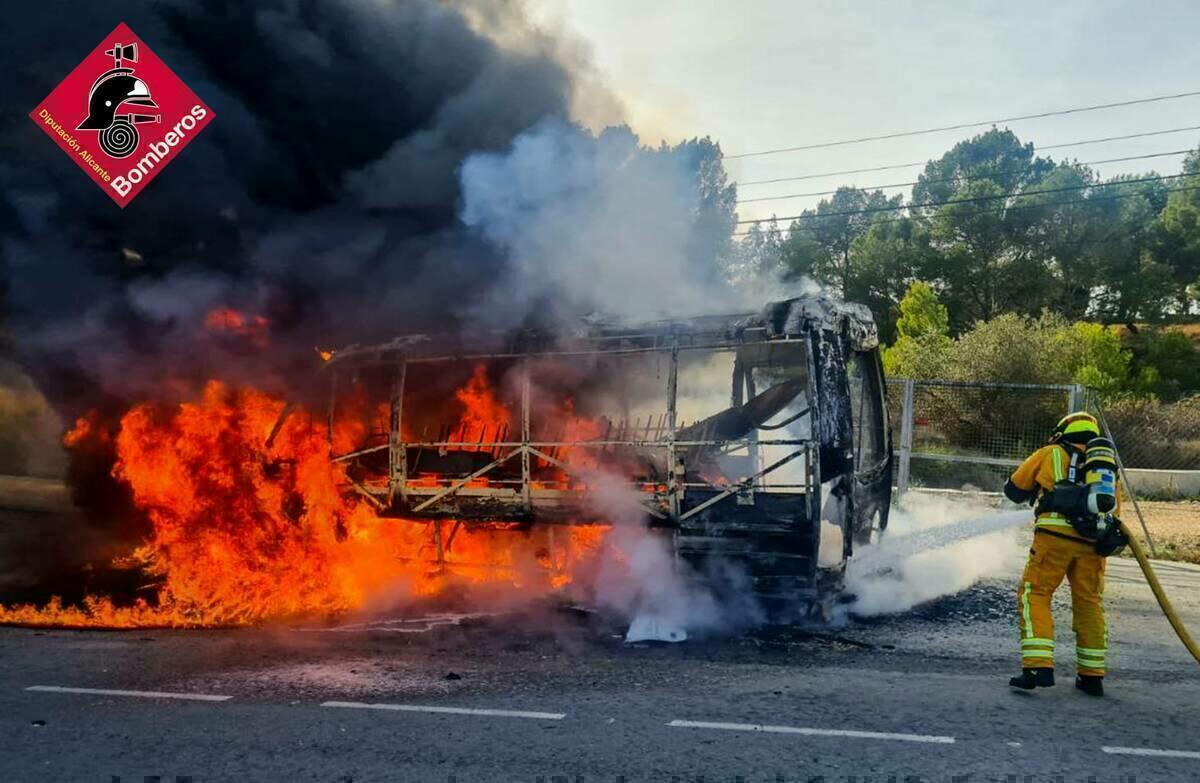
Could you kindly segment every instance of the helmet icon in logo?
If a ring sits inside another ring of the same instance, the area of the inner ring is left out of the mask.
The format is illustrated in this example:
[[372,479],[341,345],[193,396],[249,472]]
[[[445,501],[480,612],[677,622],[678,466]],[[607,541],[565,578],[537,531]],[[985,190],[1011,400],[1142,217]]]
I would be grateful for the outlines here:
[[88,98],[88,115],[75,130],[99,130],[99,143],[102,150],[112,158],[126,158],[137,149],[140,140],[136,125],[160,121],[161,114],[132,113],[138,107],[159,108],[150,95],[149,88],[144,80],[134,75],[132,67],[124,65],[125,61],[137,63],[137,43],[125,45],[117,43],[106,54],[114,58],[114,67],[101,75],[92,85]]

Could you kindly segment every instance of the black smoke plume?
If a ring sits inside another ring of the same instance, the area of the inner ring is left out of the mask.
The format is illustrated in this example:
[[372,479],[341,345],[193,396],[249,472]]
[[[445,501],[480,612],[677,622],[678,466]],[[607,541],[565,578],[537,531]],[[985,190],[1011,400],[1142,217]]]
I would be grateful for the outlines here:
[[[161,392],[164,378],[252,376],[259,385],[283,384],[312,367],[316,348],[379,338],[449,319],[503,271],[503,258],[460,224],[458,170],[471,153],[504,151],[517,135],[548,118],[569,118],[576,68],[550,38],[532,33],[502,44],[487,32],[529,29],[516,2],[443,3],[432,0],[280,0],[216,2],[29,3],[10,8],[11,36],[0,57],[10,74],[22,74],[5,100],[2,239],[8,335],[18,358],[65,416]],[[215,111],[217,118],[127,209],[119,210],[23,117],[119,21],[124,21]],[[257,351],[242,334],[203,329],[206,312],[225,306],[269,320],[271,350]]]

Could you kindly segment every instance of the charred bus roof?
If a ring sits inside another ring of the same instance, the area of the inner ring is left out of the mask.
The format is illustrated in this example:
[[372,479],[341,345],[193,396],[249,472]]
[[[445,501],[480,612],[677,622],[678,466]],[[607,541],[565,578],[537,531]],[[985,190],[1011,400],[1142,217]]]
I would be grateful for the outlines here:
[[768,303],[760,312],[626,323],[588,318],[571,327],[557,330],[473,331],[403,335],[383,344],[347,346],[334,353],[327,364],[350,364],[359,366],[393,362],[400,358],[410,361],[450,361],[528,355],[568,355],[578,353],[604,353],[637,350],[667,350],[672,347],[717,349],[770,340],[785,340],[819,331],[845,334],[853,350],[866,351],[878,346],[878,332],[869,310],[863,305],[841,302],[821,293]]

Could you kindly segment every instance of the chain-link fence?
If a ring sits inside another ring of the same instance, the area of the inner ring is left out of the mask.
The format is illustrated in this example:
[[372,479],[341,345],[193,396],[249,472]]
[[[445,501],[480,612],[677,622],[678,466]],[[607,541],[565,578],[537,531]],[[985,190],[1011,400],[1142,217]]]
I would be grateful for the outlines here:
[[1070,411],[1085,408],[1097,415],[1116,442],[1130,485],[1137,493],[1155,497],[1200,497],[1200,395],[1172,403],[1141,399],[1105,400],[1093,391],[1077,385],[1038,385],[956,382],[932,380],[889,379],[889,414],[897,447],[896,487],[901,494],[910,487],[998,490],[1020,461],[1046,442],[1057,420]]
[[1172,403],[1163,403],[1156,400],[1138,399],[1106,401],[1091,394],[1089,408],[1101,416],[1111,432],[1126,468],[1168,471],[1200,471],[1200,394]]
[[1057,421],[1068,412],[1084,404],[1085,392],[1082,386],[979,383],[927,380],[889,379],[889,414],[897,447],[897,488],[902,493],[912,486],[932,488],[998,490],[1016,465],[1045,442]]

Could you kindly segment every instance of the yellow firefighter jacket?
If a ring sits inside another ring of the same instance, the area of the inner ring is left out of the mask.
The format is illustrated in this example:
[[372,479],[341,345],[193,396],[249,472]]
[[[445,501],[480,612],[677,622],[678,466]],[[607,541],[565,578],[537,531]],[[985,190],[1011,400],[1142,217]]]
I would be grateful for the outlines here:
[[[1082,481],[1084,453],[1082,449],[1066,442],[1059,442],[1042,447],[1029,456],[1012,475],[1009,482],[1019,489],[1037,495],[1052,490],[1056,482],[1070,479],[1073,458],[1077,480]],[[1087,540],[1078,534],[1065,516],[1054,511],[1036,515],[1035,527],[1082,540]],[[1117,504],[1114,513],[1119,517],[1121,508],[1119,484],[1117,490]]]

